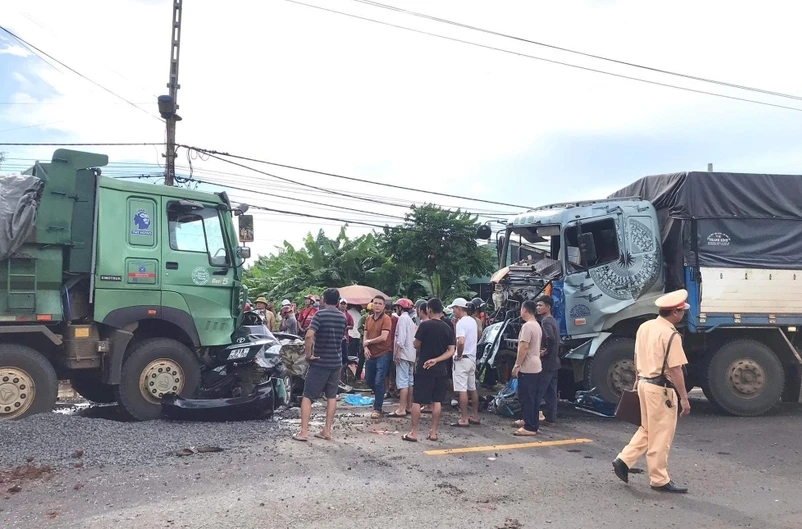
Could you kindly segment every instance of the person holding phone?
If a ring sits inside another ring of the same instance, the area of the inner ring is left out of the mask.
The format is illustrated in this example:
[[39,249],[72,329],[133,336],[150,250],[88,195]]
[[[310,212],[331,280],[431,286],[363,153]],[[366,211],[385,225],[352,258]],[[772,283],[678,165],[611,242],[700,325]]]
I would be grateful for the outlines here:
[[331,431],[336,409],[336,400],[342,366],[342,340],[347,328],[346,316],[337,308],[340,297],[338,289],[330,288],[325,291],[323,298],[324,306],[312,318],[305,336],[305,356],[309,366],[305,381],[301,409],[301,431],[291,437],[295,440],[304,442],[308,441],[308,430],[312,401],[318,399],[324,393],[327,400],[326,418],[323,430],[315,435],[316,438],[331,440]]

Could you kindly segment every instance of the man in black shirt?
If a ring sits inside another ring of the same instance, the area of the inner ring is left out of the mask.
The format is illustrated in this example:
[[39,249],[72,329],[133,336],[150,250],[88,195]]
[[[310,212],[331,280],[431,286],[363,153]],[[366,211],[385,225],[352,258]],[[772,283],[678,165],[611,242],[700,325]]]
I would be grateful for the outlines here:
[[544,426],[555,426],[558,400],[558,372],[561,366],[561,361],[559,357],[560,337],[559,325],[552,315],[553,300],[551,296],[545,295],[537,300],[536,310],[541,319],[540,323],[543,333],[542,358],[541,387],[546,386],[545,399],[546,408]]
[[305,381],[301,410],[301,431],[293,436],[294,440],[306,442],[308,438],[308,430],[312,401],[317,399],[324,393],[327,400],[326,419],[324,429],[314,437],[331,441],[331,430],[336,408],[336,400],[342,365],[342,341],[347,325],[346,317],[337,307],[340,297],[338,289],[329,288],[323,294],[324,308],[317,311],[311,319],[305,338],[305,353],[309,367]]
[[436,441],[438,428],[441,415],[441,403],[445,397],[446,389],[446,382],[448,375],[445,362],[453,356],[456,342],[454,328],[443,321],[443,304],[440,299],[432,298],[427,302],[429,320],[421,322],[415,335],[414,346],[418,351],[416,378],[416,386],[413,398],[414,403],[412,409],[412,428],[410,433],[402,436],[403,441],[417,442],[418,431],[421,412],[421,405],[431,405],[433,410],[432,417],[432,425],[427,439]]

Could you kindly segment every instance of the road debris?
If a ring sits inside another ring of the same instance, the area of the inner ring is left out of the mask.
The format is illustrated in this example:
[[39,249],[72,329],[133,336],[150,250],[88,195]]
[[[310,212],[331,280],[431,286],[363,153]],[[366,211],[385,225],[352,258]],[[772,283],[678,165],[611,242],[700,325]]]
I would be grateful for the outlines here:
[[201,446],[197,447],[189,447],[178,450],[172,453],[179,457],[184,457],[192,455],[198,453],[217,453],[225,451],[223,448],[215,446]]

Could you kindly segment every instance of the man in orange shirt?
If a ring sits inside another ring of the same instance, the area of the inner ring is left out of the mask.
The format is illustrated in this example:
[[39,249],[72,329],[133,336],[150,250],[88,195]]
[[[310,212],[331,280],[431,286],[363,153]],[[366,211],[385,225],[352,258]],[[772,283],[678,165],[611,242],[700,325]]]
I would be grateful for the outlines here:
[[391,317],[385,314],[385,297],[377,296],[373,298],[373,313],[366,318],[365,325],[365,332],[363,346],[366,360],[365,367],[365,382],[374,392],[374,410],[370,418],[377,419],[382,418],[382,410],[385,391],[385,382],[393,357],[393,342],[391,337],[392,323]]

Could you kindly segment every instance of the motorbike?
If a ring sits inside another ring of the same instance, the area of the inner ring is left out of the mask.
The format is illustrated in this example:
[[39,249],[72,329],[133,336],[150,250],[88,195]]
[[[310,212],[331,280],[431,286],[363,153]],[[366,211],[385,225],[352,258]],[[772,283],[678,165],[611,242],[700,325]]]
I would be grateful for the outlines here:
[[260,316],[252,311],[246,313],[242,325],[233,336],[233,343],[227,346],[211,348],[202,359],[201,374],[201,385],[196,398],[187,399],[174,395],[169,395],[162,399],[162,410],[164,415],[172,419],[211,421],[266,417],[272,414],[276,409],[290,406],[292,397],[292,376],[285,366],[281,354],[282,345],[264,324]]

